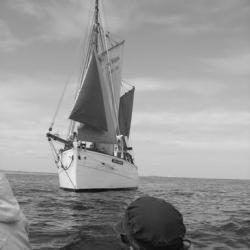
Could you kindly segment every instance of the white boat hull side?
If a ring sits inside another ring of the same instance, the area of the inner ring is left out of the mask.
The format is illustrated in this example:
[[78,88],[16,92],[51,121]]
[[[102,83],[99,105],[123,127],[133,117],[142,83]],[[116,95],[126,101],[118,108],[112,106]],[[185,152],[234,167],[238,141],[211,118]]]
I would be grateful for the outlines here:
[[138,172],[136,166],[122,159],[112,156],[92,151],[87,150],[73,149],[65,151],[61,154],[61,160],[58,164],[58,168],[59,180],[60,188],[67,189],[74,191],[94,190],[123,189],[130,189],[138,187]]

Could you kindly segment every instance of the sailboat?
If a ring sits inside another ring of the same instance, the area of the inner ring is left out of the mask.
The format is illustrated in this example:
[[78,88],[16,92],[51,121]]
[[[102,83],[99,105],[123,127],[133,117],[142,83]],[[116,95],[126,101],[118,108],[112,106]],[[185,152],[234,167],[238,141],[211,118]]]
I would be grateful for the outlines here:
[[[99,7],[99,1],[95,0],[94,14],[88,38],[88,44],[86,50],[86,55],[81,74],[78,90],[74,101],[74,105],[69,115],[70,127],[66,139],[52,132],[54,123],[53,121],[46,135],[50,144],[58,170],[60,188],[71,191],[91,191],[133,189],[138,188],[138,169],[135,163],[133,149],[130,143],[130,133],[135,87],[131,85],[126,84],[121,78],[124,41],[115,41],[110,33],[105,31],[102,24]],[[59,148],[54,145],[59,143]]]

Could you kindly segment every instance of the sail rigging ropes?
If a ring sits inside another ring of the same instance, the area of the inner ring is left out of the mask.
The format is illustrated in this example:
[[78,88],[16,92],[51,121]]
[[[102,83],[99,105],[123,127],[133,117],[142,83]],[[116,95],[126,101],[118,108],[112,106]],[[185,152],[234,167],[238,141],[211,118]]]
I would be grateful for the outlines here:
[[61,160],[60,153],[58,153],[54,145],[50,140],[49,143],[49,144],[51,148],[52,154],[54,158],[55,162],[56,163],[58,168],[59,168],[58,162],[59,163],[60,161],[60,167],[64,169],[64,170],[68,170],[70,167],[74,159],[74,155],[72,155],[71,160],[68,166],[64,166]]
[[[110,78],[111,86],[112,102],[114,106],[115,110],[115,118],[118,122],[118,109],[117,105],[115,101],[114,91],[113,82],[113,78],[111,70],[111,65],[110,60],[109,49],[107,43],[107,38],[111,39],[110,38],[109,34],[107,37],[105,34],[105,21],[103,18],[102,22],[103,22],[104,39],[104,45],[107,52],[108,66],[109,80]],[[119,135],[120,133],[119,122],[117,125],[117,131]]]
[[56,164],[57,165],[57,169],[58,167],[59,169],[58,162],[60,162],[62,168],[65,172],[69,180],[72,185],[74,190],[76,189],[76,187],[68,174],[67,171],[70,167],[74,159],[74,156],[72,155],[70,163],[67,167],[64,166],[59,155],[56,150],[55,146],[54,145],[51,141],[50,139],[49,142],[49,143],[52,153],[53,156]]
[[[58,169],[59,167],[58,163],[60,162],[60,167],[64,170],[68,177],[74,189],[76,189],[76,188],[70,177],[67,172],[67,171],[70,167],[74,159],[73,155],[68,166],[64,166],[61,160],[60,156],[55,147],[51,139],[48,139],[49,143],[52,154],[57,167]],[[68,85],[69,85],[72,74],[72,71],[68,79],[65,83],[61,94],[58,102],[56,108],[55,112],[53,116],[49,127],[49,131],[52,131],[53,127],[55,123],[56,118],[58,114],[64,98]],[[81,79],[83,76],[84,70],[85,70],[87,66],[87,62],[85,61],[84,60],[81,69]],[[71,129],[70,128],[74,127],[71,120],[68,136],[69,134]],[[86,38],[89,36],[83,36],[85,37],[84,44],[87,42],[89,43],[91,41],[86,41]],[[84,55],[90,53],[89,51],[83,51],[83,53]],[[75,98],[76,100],[78,89],[76,89]],[[93,25],[93,21],[92,19],[92,24],[90,25]],[[80,84],[81,86],[81,82],[80,80]],[[89,31],[90,30],[86,31],[89,32]],[[90,12],[89,15],[91,14]]]
[[[81,66],[80,71],[81,69],[79,80],[79,85],[76,89],[74,99],[74,104],[76,103],[78,96],[82,87],[83,83],[84,76],[88,66],[88,62],[91,54],[91,50],[89,45],[91,44],[93,38],[93,34],[94,30],[92,28],[91,32],[89,28],[88,28],[86,33],[84,37],[85,37],[84,41],[84,45],[87,44],[87,46],[83,46],[83,50],[82,57],[86,59],[82,60]],[[68,132],[68,136],[69,138],[70,134],[74,132],[76,122],[71,120],[69,125]],[[93,27],[94,23],[94,14],[93,17],[91,20],[91,25],[86,26],[88,27]],[[90,15],[92,13],[89,13],[89,17]],[[90,19],[91,18],[87,19],[90,20]]]

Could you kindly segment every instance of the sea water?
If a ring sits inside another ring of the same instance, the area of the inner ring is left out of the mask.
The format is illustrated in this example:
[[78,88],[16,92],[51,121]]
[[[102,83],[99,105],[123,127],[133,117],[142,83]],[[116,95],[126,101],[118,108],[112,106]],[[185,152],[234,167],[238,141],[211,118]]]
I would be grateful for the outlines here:
[[45,174],[17,174],[12,173],[7,175],[16,196],[30,224],[30,239],[33,249],[57,249],[112,250],[125,249],[114,232],[113,227],[119,220],[128,204],[139,196],[150,195],[164,199],[175,205],[183,215],[185,224],[187,228],[187,238],[191,240],[194,249],[250,249],[250,180],[226,180],[148,177],[141,177],[139,189],[134,191],[112,191],[96,193],[76,193],[59,190],[57,175]]

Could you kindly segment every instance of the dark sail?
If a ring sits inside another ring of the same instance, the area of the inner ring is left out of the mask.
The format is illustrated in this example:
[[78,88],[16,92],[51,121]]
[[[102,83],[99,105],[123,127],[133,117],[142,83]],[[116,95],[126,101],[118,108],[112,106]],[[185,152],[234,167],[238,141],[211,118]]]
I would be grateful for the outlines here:
[[101,85],[96,58],[93,52],[87,71],[86,75],[84,79],[83,85],[79,93],[77,100],[69,118],[73,120],[84,124],[94,129],[103,131],[107,131],[107,123],[105,113],[104,103],[102,90]]
[[133,103],[134,97],[134,92],[135,88],[133,88],[133,89],[127,92],[122,96],[120,97],[119,114],[119,126],[120,134],[124,135],[128,137],[129,137],[130,131],[131,122],[132,116]]
[[89,65],[85,78],[76,103],[70,116],[70,118],[81,123],[81,125],[78,129],[78,139],[84,141],[88,141],[98,143],[116,143],[116,128],[117,120],[115,117],[111,100],[112,96],[112,93],[110,93],[110,88],[109,83],[106,72],[101,63],[94,50]]

